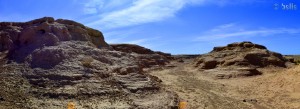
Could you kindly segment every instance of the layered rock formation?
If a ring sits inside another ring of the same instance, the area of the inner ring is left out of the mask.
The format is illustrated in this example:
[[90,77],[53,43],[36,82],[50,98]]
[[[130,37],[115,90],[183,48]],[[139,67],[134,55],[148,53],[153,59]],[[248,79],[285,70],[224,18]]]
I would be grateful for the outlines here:
[[[267,50],[268,49],[264,46],[258,44],[254,44],[250,42],[241,42],[239,43],[235,43],[229,44],[226,46],[220,47],[216,47],[209,53],[205,54],[201,56],[196,59],[195,60],[193,64],[197,68],[206,70],[209,72],[214,72],[220,70],[224,73],[220,73],[216,74],[216,76],[222,78],[226,78],[242,76],[249,76],[261,74],[255,69],[258,68],[266,67],[270,66],[281,67],[287,67],[289,62],[289,60],[283,57],[281,54]],[[216,70],[207,70],[209,69],[218,69]]]
[[79,23],[69,20],[60,19],[54,20],[54,18],[48,17],[43,17],[45,18],[38,19],[23,23],[19,22],[1,22],[0,25],[1,30],[0,33],[0,44],[1,42],[0,51],[9,50],[12,55],[13,53],[14,59],[18,59],[18,61],[23,61],[24,56],[36,49],[45,46],[54,46],[58,45],[61,41],[88,41],[100,48],[103,47],[109,47],[109,45],[104,41],[104,37],[100,31],[90,28],[86,27]]
[[166,53],[153,51],[144,47],[138,45],[130,44],[111,44],[110,46],[115,50],[132,54],[134,56],[139,59],[139,65],[143,68],[148,68],[157,65],[163,66],[170,62],[168,61],[173,59],[173,57],[171,55]]
[[[43,18],[23,23],[5,22],[0,23],[0,45],[1,55],[6,54],[5,58],[1,56],[1,68],[0,75],[1,79],[0,83],[2,83],[1,87],[0,96],[5,102],[0,103],[7,103],[7,106],[16,106],[14,107],[2,107],[5,108],[65,108],[69,101],[73,101],[78,106],[75,108],[93,108],[91,109],[105,108],[169,108],[177,104],[177,96],[160,88],[160,79],[143,73],[142,68],[139,63],[139,59],[136,56],[129,53],[112,50],[110,46],[104,41],[104,37],[100,31],[89,28],[79,23],[69,20],[60,19],[56,20],[50,17]],[[19,83],[15,81],[23,80]],[[12,98],[21,98],[16,100]],[[13,86],[18,84],[18,87]]]

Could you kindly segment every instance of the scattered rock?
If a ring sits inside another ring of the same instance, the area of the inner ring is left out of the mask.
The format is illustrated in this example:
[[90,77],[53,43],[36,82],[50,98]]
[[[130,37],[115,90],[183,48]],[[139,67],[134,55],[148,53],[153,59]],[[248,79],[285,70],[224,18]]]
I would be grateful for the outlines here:
[[178,62],[183,63],[185,61],[183,59],[179,59]]
[[167,68],[173,68],[177,66],[174,65],[166,65]]
[[285,57],[289,62],[294,63],[295,63],[295,59],[293,57],[285,56]]
[[217,61],[212,59],[206,59],[204,62],[202,67],[200,68],[205,69],[212,69],[216,67],[217,67]]
[[252,103],[256,103],[259,102],[255,99],[244,99],[241,101],[246,102]]
[[217,79],[227,79],[231,78],[244,77],[257,75],[261,75],[263,73],[259,72],[256,68],[244,67],[240,67],[242,68],[219,68],[206,70],[203,72],[210,74]]

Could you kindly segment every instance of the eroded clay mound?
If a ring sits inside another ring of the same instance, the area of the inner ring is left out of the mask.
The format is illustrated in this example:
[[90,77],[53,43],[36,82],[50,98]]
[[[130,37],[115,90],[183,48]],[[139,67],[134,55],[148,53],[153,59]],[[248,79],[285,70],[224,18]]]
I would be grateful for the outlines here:
[[46,46],[54,46],[58,45],[61,41],[69,41],[73,40],[78,41],[88,41],[95,45],[95,46],[100,48],[109,46],[104,40],[104,38],[101,32],[97,30],[87,27],[79,23],[69,20],[59,19],[55,20],[54,18],[48,17],[38,19],[27,22],[0,22],[0,51],[4,51],[9,50],[11,54],[15,54],[13,56],[19,58],[13,58],[23,62],[23,58],[29,53],[38,48]]
[[[5,64],[0,66],[0,77],[5,78],[0,80],[1,85],[0,98],[4,100],[7,106],[14,106],[11,108],[66,108],[67,101],[74,101],[77,109],[86,108],[92,109],[107,108],[169,108],[176,105],[177,98],[176,94],[161,89],[159,78],[144,74],[138,57],[130,53],[112,50],[113,49],[104,49],[110,47],[104,40],[101,32],[84,26],[73,21],[60,19],[56,20],[47,17],[23,23],[0,23],[0,31],[1,39],[0,48],[1,50],[0,55],[4,54],[8,51],[6,58],[0,57]],[[19,83],[17,80],[23,80]],[[21,105],[16,105],[18,103]]]
[[[254,69],[256,68],[260,68],[269,66],[282,67],[287,67],[287,63],[289,63],[288,59],[284,58],[281,54],[274,52],[270,51],[264,46],[258,44],[254,44],[250,42],[242,42],[238,43],[235,43],[229,44],[226,46],[220,47],[216,47],[209,53],[203,55],[197,58],[193,63],[194,66],[200,69],[206,70],[209,69],[218,69],[222,71],[223,72],[227,72],[230,74],[234,73],[235,74],[230,77],[241,76],[248,76],[260,74],[259,72]],[[238,71],[235,71],[238,67],[243,67],[242,71],[239,68]],[[228,68],[230,68],[232,72],[228,72]],[[242,72],[244,72],[240,74],[237,73]]]

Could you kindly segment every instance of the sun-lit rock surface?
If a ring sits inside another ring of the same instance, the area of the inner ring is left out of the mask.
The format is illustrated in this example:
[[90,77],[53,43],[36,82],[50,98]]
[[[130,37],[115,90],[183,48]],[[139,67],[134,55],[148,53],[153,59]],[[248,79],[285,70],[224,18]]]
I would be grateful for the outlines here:
[[258,44],[254,44],[250,42],[239,42],[241,43],[236,43],[228,44],[227,46],[219,47],[214,47],[213,51],[211,51],[211,52],[198,57],[193,63],[193,65],[201,70],[206,70],[206,72],[214,74],[217,78],[227,78],[243,76],[250,76],[262,74],[260,72],[255,69],[258,68],[266,67],[270,66],[279,67],[284,67],[284,68],[289,66],[292,64],[288,59],[284,58],[281,54],[274,52],[270,51],[264,46]]
[[166,91],[160,87],[160,79],[143,73],[143,70],[139,63],[139,59],[132,54],[113,50],[105,41],[101,32],[85,26],[79,23],[70,20],[56,19],[50,17],[46,17],[22,23],[8,22],[0,22],[0,48],[1,52],[0,81],[1,86],[0,96],[0,106],[7,106],[2,108],[55,108],[66,108],[68,101],[73,101],[78,109],[85,108],[91,108],[95,109],[104,108],[154,108],[161,109],[176,106],[177,98],[176,94]]

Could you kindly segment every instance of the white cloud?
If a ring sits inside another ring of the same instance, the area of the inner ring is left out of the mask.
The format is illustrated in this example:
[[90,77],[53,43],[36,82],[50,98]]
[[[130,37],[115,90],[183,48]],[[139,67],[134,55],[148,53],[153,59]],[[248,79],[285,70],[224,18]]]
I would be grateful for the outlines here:
[[145,47],[156,47],[154,46],[159,44],[153,43],[154,42],[158,41],[162,38],[158,36],[152,36],[146,37],[148,36],[142,37],[136,37],[136,34],[138,34],[142,31],[141,30],[140,28],[134,28],[132,29],[121,30],[115,31],[108,31],[104,33],[105,38],[106,42],[113,44],[119,43],[123,43],[134,44],[141,45]]
[[139,40],[134,40],[126,42],[126,43],[135,44],[141,44],[146,42],[150,39],[137,39]]
[[158,39],[160,37],[146,37],[148,36],[139,37],[140,32],[142,32],[142,28],[129,28],[131,29],[126,28],[126,29],[117,30],[105,31],[103,32],[106,42],[111,43],[121,43],[138,44],[142,44],[149,43],[154,40]]
[[84,4],[83,2],[84,7],[83,5],[83,10],[85,14],[97,14],[114,11],[114,10],[121,9],[125,7],[129,4],[129,5],[131,4],[133,0],[86,0]]
[[229,38],[241,38],[254,37],[267,36],[271,36],[281,34],[300,34],[300,28],[266,28],[250,29],[244,28],[246,27],[239,26],[233,23],[229,23],[231,24],[226,24],[218,26],[204,33],[197,37],[197,41],[212,41],[221,40]]
[[104,3],[103,1],[95,0],[92,0],[88,1],[88,2],[84,4],[84,10],[83,10],[85,14],[95,14],[99,11],[97,10],[100,9],[103,7]]
[[134,39],[130,40],[123,38],[115,38],[107,40],[108,43],[113,44],[125,43],[126,44],[135,44],[148,48],[153,49],[158,46],[160,45],[158,44],[152,43],[154,40],[154,42],[160,39],[157,37],[155,38],[148,38]]
[[84,12],[87,14],[95,14],[99,19],[91,21],[86,25],[91,26],[100,25],[106,28],[114,28],[130,26],[136,25],[153,22],[161,21],[175,16],[178,11],[189,5],[208,5],[215,4],[213,5],[223,6],[233,4],[238,4],[251,3],[259,1],[266,1],[264,0],[88,0],[84,5]]
[[159,37],[149,38],[134,39],[128,40],[127,37],[122,37],[118,38],[111,38],[107,39],[107,42],[110,43],[121,43],[136,44],[141,45],[145,44],[149,44],[150,42],[155,41],[160,39]]
[[[105,6],[101,6],[101,9],[94,7],[96,5],[92,5],[93,9],[92,7],[91,9],[89,5],[86,7],[87,13],[96,13],[95,10],[107,9],[108,8],[115,7],[114,9],[108,10],[99,15],[99,20],[94,21],[89,23],[88,25],[90,26],[97,25],[103,25],[107,28],[123,27],[128,26],[136,25],[146,23],[159,21],[163,20],[167,18],[174,17],[176,13],[177,12],[185,6],[189,4],[197,4],[204,1],[205,0],[131,0],[131,2],[126,1],[126,2],[117,3],[119,2],[108,2],[103,4],[108,4]],[[93,2],[98,0],[93,0],[89,3],[92,4]],[[125,3],[127,3],[128,4],[123,4],[123,5],[120,3]],[[99,2],[95,2],[96,4]],[[122,6],[123,8],[119,8]]]

